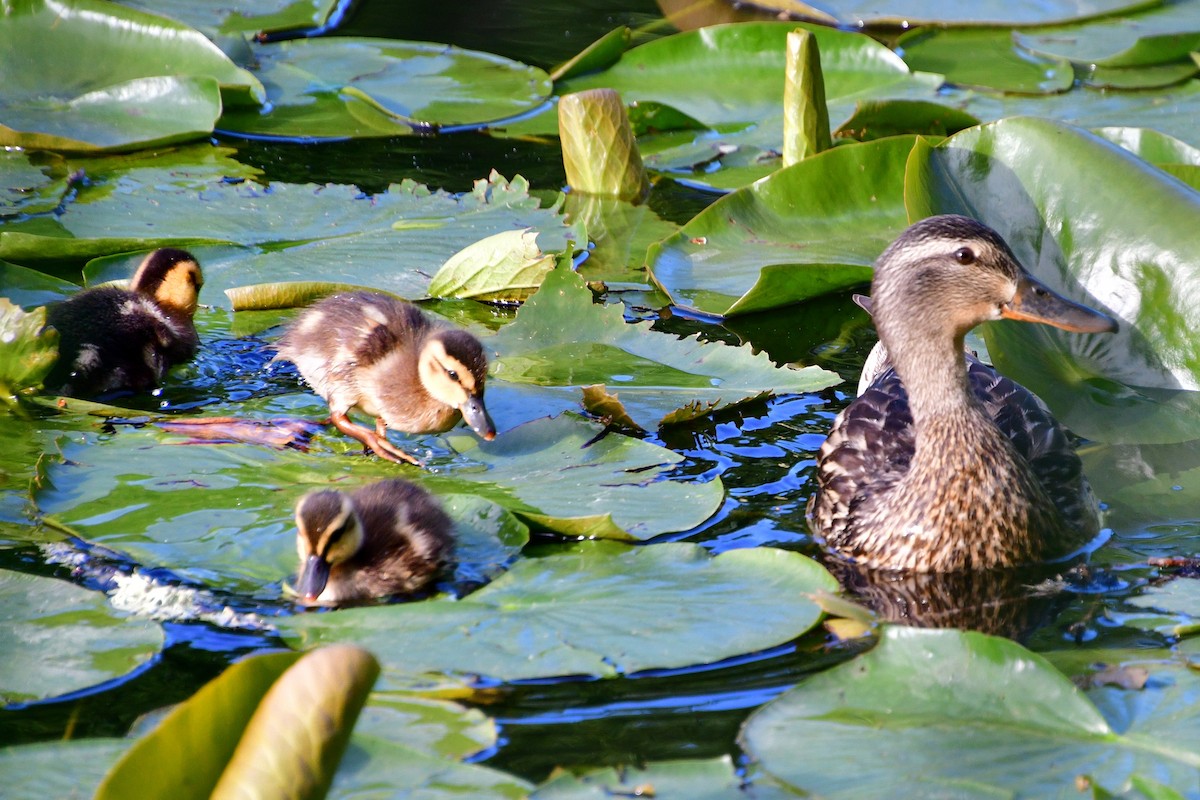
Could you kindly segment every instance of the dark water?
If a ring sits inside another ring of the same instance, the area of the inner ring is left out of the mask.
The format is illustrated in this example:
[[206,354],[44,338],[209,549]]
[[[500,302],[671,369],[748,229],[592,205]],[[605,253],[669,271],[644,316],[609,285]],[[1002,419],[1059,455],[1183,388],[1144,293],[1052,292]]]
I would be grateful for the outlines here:
[[[501,744],[479,759],[537,782],[555,766],[623,764],[739,753],[734,738],[747,713],[807,675],[850,657],[865,645],[833,646],[819,629],[793,644],[717,665],[603,681],[540,682],[507,687],[483,710],[499,722]],[[854,383],[813,395],[787,396],[742,408],[721,418],[649,438],[686,455],[683,474],[722,478],[728,491],[720,512],[699,528],[669,537],[697,542],[714,551],[771,544],[818,556],[803,519],[816,450]],[[526,176],[535,190],[556,192],[565,181],[557,145],[497,140],[479,132],[432,137],[300,145],[219,139],[273,181],[354,183],[371,192],[407,178],[459,192],[492,170]],[[566,58],[617,25],[628,24],[664,32],[655,4],[628,0],[552,3],[491,0],[450,4],[363,2],[349,17],[341,32],[448,42],[547,66]],[[4,712],[0,745],[69,737],[123,735],[142,713],[185,699],[237,657],[281,645],[266,636],[220,630],[204,624],[168,624],[168,644],[160,658],[135,675],[75,696]],[[1083,642],[1090,648],[1162,647],[1163,639],[1108,623],[1106,614],[1153,571],[1139,564],[1149,555],[1179,551],[1180,542],[1195,541],[1195,519],[1141,519],[1122,525],[1102,553],[1103,576],[1078,575],[1075,590],[1038,605],[1023,622],[1020,637],[1034,649],[1057,650]],[[854,381],[874,337],[865,319],[847,296],[838,296],[720,327],[669,315],[656,323],[660,329],[735,342],[750,341],[780,362],[819,363]],[[188,382],[172,400],[180,408],[236,403],[274,393],[286,376],[265,374],[261,340],[234,334],[228,322],[212,326]],[[681,223],[716,197],[668,185],[655,194],[656,211]],[[0,566],[67,577],[66,569],[42,564],[34,547],[0,551]]]

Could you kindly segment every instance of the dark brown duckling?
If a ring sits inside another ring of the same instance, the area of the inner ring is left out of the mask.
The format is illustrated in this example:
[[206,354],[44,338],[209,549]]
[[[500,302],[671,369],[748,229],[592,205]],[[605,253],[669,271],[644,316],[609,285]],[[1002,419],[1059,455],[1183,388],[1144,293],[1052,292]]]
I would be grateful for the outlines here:
[[1112,318],[1058,296],[1026,272],[1001,237],[985,225],[965,217],[949,215],[926,219],[908,228],[877,260],[870,306],[886,357],[872,383],[837,418],[817,457],[817,487],[807,510],[814,532],[832,551],[866,568],[927,572],[950,572],[1028,564],[1067,554],[1095,536],[1099,527],[1098,508],[1067,435],[1038,397],[963,351],[965,334],[981,322],[1003,318],[1046,323],[1075,332],[1113,332],[1117,324]]
[[[389,442],[386,437],[387,427],[409,433],[433,433],[447,431],[462,419],[486,441],[495,438],[495,428],[483,402],[488,363],[480,342],[468,332],[432,320],[412,304],[382,294],[360,291],[333,295],[305,310],[278,341],[276,358],[292,361],[310,386],[329,404],[333,425],[385,459],[421,463]],[[353,424],[347,414],[354,408],[376,418],[375,431]]]
[[193,321],[203,280],[198,262],[187,251],[163,247],[147,255],[138,268],[127,289],[107,285],[86,290],[48,309],[47,324],[59,332],[59,359],[44,383],[48,390],[75,396],[93,395],[118,390],[144,391],[157,387],[170,367],[194,358],[199,342]]
[[305,604],[345,604],[398,594],[410,594],[429,584],[453,554],[452,523],[433,496],[411,482],[395,479],[374,483],[348,494],[333,490],[314,491],[303,496],[296,506],[297,548],[301,562],[296,591]]

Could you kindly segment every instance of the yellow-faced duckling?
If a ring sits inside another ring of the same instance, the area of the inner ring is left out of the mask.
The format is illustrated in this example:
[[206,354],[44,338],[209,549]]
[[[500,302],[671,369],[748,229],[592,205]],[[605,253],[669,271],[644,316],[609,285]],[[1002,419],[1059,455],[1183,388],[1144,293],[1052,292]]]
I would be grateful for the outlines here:
[[118,390],[141,391],[157,387],[170,366],[193,359],[199,343],[193,320],[203,279],[198,262],[187,251],[165,247],[146,255],[126,289],[107,285],[86,290],[48,309],[47,324],[59,332],[59,359],[44,383],[48,389],[70,395],[92,395]]
[[1003,318],[1041,322],[1075,332],[1114,332],[1117,326],[1110,317],[1062,298],[1030,276],[995,230],[963,216],[945,215],[916,222],[883,252],[875,266],[870,308],[888,361],[870,385],[837,418],[817,457],[817,487],[807,510],[816,535],[838,555],[869,568],[931,572],[947,572],[1028,564],[1069,553],[1098,533],[1099,515],[1079,459],[1060,425],[1035,395],[964,352],[964,335],[981,322]]
[[[385,459],[420,464],[416,459],[388,442],[386,428],[412,433],[445,432],[462,419],[485,440],[493,439],[496,431],[483,403],[488,362],[479,341],[469,332],[432,321],[415,305],[377,293],[358,291],[329,296],[303,312],[277,344],[278,358],[293,362],[309,385],[329,404],[333,425]],[[355,408],[377,419],[374,431],[350,422],[348,412]]]
[[397,478],[372,484],[348,494],[333,490],[314,491],[303,496],[296,505],[297,547],[301,563],[296,591],[305,604],[343,604],[416,591],[430,583],[453,554],[452,523],[435,499],[426,491],[409,482]]

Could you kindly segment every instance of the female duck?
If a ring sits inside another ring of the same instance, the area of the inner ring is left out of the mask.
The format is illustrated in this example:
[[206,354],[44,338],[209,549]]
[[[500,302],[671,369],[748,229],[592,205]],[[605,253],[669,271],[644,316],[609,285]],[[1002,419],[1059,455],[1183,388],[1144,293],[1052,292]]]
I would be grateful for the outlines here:
[[186,251],[164,247],[149,254],[138,268],[127,289],[107,285],[86,290],[48,309],[46,323],[59,331],[59,359],[44,383],[48,389],[68,395],[93,395],[121,389],[140,391],[157,387],[170,366],[194,358],[199,342],[193,322],[203,277],[196,259]]
[[297,547],[301,563],[296,591],[305,604],[342,604],[415,591],[430,583],[453,554],[452,522],[429,493],[406,480],[393,479],[369,485],[349,494],[331,490],[314,491],[301,497],[296,507]]
[[1099,520],[1096,504],[1065,433],[1037,396],[964,353],[964,335],[981,322],[1003,318],[1040,322],[1077,332],[1115,332],[1113,319],[1056,295],[1026,272],[998,233],[967,217],[950,215],[928,218],[908,228],[881,256],[875,267],[871,306],[880,341],[891,362],[837,418],[817,457],[817,489],[808,506],[809,519],[818,536],[840,555],[868,568],[937,572],[983,569],[1029,563],[1068,553],[1098,532]]
[[[412,304],[380,294],[362,291],[332,295],[303,312],[277,344],[278,358],[292,361],[313,390],[329,403],[332,424],[387,460],[420,463],[386,440],[387,427],[410,433],[433,433],[448,430],[461,419],[486,440],[494,439],[495,429],[483,401],[488,361],[478,340],[468,332],[435,323]],[[374,431],[350,422],[348,412],[355,408],[377,419]]]

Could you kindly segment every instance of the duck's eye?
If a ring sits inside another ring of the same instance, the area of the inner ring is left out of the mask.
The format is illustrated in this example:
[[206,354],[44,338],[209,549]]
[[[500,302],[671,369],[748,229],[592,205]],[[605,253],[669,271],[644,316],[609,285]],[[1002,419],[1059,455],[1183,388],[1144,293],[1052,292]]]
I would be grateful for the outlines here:
[[975,263],[976,259],[976,255],[972,249],[968,247],[961,247],[955,251],[954,256],[958,263],[962,265],[969,265]]
[[447,375],[452,381],[457,382],[459,381],[459,377],[457,372],[452,369],[446,369]]

